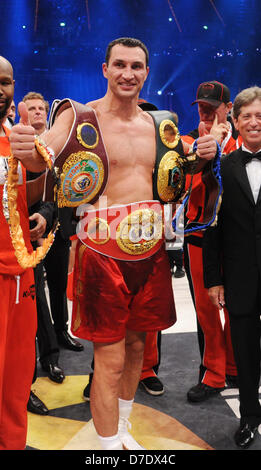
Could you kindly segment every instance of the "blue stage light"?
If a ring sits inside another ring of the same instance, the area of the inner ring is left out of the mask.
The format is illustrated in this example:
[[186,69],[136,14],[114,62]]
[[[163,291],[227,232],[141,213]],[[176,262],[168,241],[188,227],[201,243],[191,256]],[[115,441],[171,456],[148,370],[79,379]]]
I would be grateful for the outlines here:
[[67,26],[66,25],[66,23],[64,22],[60,22],[60,26],[63,27]]

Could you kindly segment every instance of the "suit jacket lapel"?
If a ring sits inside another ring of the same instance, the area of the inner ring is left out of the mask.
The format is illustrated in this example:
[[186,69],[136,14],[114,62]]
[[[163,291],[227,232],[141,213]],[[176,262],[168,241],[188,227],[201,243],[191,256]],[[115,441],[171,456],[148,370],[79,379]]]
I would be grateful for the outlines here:
[[[251,203],[255,205],[255,203],[250,185],[247,174],[245,165],[243,162],[243,153],[240,148],[239,150],[235,152],[232,158],[233,158],[233,162],[235,166],[234,174],[238,181],[242,189],[247,197],[251,202]],[[261,197],[261,195],[259,192],[259,197]]]

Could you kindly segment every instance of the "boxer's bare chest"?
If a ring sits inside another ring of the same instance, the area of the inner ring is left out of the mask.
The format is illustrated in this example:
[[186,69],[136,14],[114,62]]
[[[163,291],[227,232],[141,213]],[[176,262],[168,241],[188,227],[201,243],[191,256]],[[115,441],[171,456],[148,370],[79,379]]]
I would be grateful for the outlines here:
[[135,168],[137,165],[142,166],[148,169],[153,169],[155,162],[155,132],[153,124],[141,118],[137,118],[132,120],[110,119],[107,117],[100,117],[99,121],[103,137],[109,160],[111,170],[121,167]]

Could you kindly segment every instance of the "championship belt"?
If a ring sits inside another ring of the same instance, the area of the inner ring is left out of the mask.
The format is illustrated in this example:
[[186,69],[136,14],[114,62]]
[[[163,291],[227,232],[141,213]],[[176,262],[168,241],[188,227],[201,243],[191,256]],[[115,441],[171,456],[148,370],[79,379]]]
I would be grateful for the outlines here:
[[97,118],[94,110],[87,106],[68,99],[57,102],[50,119],[50,126],[52,126],[59,112],[69,107],[73,108],[74,116],[74,120],[67,140],[62,150],[56,157],[54,163],[54,171],[47,171],[45,185],[44,200],[48,201],[56,199],[58,207],[76,207],[82,204],[90,203],[94,203],[104,191],[108,178],[108,160]]
[[164,238],[164,219],[163,208],[159,201],[152,200],[132,203],[125,205],[121,205],[87,211],[82,217],[77,227],[77,235],[81,242],[93,250],[99,253],[112,258],[125,261],[136,261],[148,258],[155,254],[163,244]]
[[183,147],[179,132],[174,120],[172,113],[164,111],[147,111],[152,117],[154,121],[156,132],[156,143],[157,149],[156,162],[153,177],[153,195],[154,199],[158,199],[161,203],[177,202],[181,199],[185,192],[185,178],[187,173],[193,173],[197,164],[198,158],[195,153],[185,156]]

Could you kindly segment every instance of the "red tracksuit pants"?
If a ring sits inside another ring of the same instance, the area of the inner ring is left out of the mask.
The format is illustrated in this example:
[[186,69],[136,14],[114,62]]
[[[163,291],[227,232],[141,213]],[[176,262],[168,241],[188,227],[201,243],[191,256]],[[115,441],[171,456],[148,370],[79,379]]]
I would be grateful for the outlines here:
[[161,332],[149,332],[146,336],[143,365],[142,371],[141,375],[140,380],[142,380],[148,377],[155,376],[157,375],[160,364],[161,342]]
[[13,276],[0,274],[0,391],[0,450],[22,450],[26,447],[27,424],[27,404],[31,388],[35,365],[35,342],[37,322],[37,316],[36,312],[34,280],[33,270],[28,269],[18,279]]
[[224,308],[224,324],[222,325],[219,310],[212,303],[208,295],[208,290],[204,287],[203,274],[202,248],[191,244],[187,244],[186,269],[189,279],[199,327],[202,333],[199,337],[199,345],[201,354],[201,358],[204,372],[200,378],[203,383],[213,387],[224,387],[226,374],[233,375],[237,375],[237,371],[235,363],[231,340],[228,312]]

